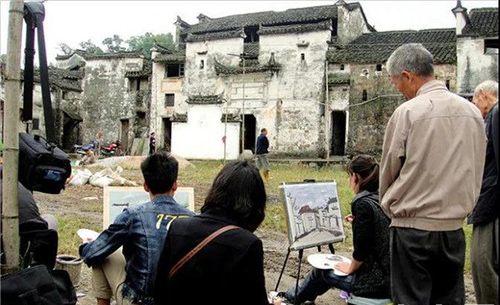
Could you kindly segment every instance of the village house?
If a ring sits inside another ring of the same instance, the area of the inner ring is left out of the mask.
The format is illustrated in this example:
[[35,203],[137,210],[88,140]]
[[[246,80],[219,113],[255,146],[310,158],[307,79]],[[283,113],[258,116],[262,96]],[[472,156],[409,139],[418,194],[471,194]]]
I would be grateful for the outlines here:
[[59,55],[56,59],[58,68],[69,70],[75,69],[83,73],[82,82],[83,93],[81,95],[81,102],[76,111],[82,119],[81,128],[81,143],[88,143],[95,139],[98,132],[103,131],[103,142],[107,143],[120,140],[124,151],[131,152],[134,138],[147,138],[149,129],[151,94],[150,80],[151,74],[151,62],[145,59],[140,53],[132,52],[126,52],[95,54],[88,54],[80,49],[69,55]]
[[469,14],[466,8],[462,7],[461,1],[457,1],[457,6],[452,10],[456,17],[457,50],[457,93],[470,97],[473,94],[475,87],[485,80],[498,80],[498,51],[499,47],[498,32],[499,21],[498,16],[498,8],[484,8],[472,9]]
[[[74,144],[82,139],[82,135],[80,131],[80,124],[83,120],[80,114],[81,102],[81,94],[83,90],[81,86],[81,81],[83,77],[82,71],[76,71],[61,69],[54,67],[49,67],[48,71],[49,75],[50,93],[55,124],[56,140],[61,148],[68,150],[72,148]],[[21,122],[25,120],[22,118],[23,100],[22,98],[24,87],[21,88],[21,96],[19,108],[19,112],[20,122],[18,127],[19,131],[28,131],[45,137],[45,122],[43,114],[43,106],[39,71],[35,69],[34,74],[33,97],[33,118],[28,124]],[[2,104],[0,110],[0,118],[2,118],[0,126],[3,135],[3,120],[4,116],[3,109],[3,91],[0,98]],[[0,65],[0,86],[4,77],[2,65]],[[24,80],[23,74],[20,79]]]
[[[268,130],[271,157],[334,158],[363,152],[378,155],[381,151],[385,126],[394,109],[406,100],[390,82],[385,65],[390,54],[403,43],[422,43],[434,55],[436,77],[444,82],[450,90],[470,99],[475,87],[486,79],[498,80],[498,8],[476,8],[469,11],[458,2],[451,11],[456,17],[456,28],[377,32],[368,22],[360,4],[339,1],[332,5],[291,9],[279,12],[270,11],[214,18],[199,14],[197,24],[189,24],[178,17],[176,23],[176,48],[172,49],[156,44],[151,51],[151,61],[134,52],[91,54],[78,50],[72,54],[57,56],[57,68],[51,67],[50,74],[58,140],[61,147],[67,150],[75,143],[90,143],[101,130],[104,134],[104,143],[120,140],[127,153],[143,153],[149,133],[155,131],[158,148],[191,159],[236,159],[244,149],[255,152],[255,141],[262,127]],[[32,128],[44,134],[40,87],[35,86],[35,106]]]
[[[272,155],[316,158],[350,155],[361,152],[379,154],[381,150],[385,125],[395,108],[406,100],[390,82],[385,66],[387,59],[396,48],[405,43],[422,43],[435,57],[435,75],[452,91],[468,95],[481,80],[498,78],[498,8],[473,9],[462,25],[464,32],[459,32],[461,18],[466,12],[459,2],[453,12],[457,18],[457,28],[377,32],[369,24],[359,3],[346,3],[341,0],[334,5],[293,9],[282,12],[265,12],[214,18],[200,14],[198,24],[190,25],[178,17],[176,34],[178,50],[155,49],[153,53],[152,100],[152,118],[150,128],[156,131],[161,145],[186,158],[203,159],[235,159],[244,148],[254,151],[256,137],[262,127],[267,128]],[[469,44],[471,40],[481,41],[480,50],[472,48]],[[476,60],[467,60],[474,54]]]
[[347,3],[340,1],[333,5],[292,9],[281,12],[272,11],[230,16],[212,19],[200,13],[198,24],[190,25],[179,18],[176,23],[178,51],[156,49],[153,54],[152,99],[151,113],[155,113],[149,129],[156,131],[161,146],[169,146],[172,152],[186,158],[199,159],[236,159],[244,148],[254,151],[256,138],[261,128],[267,127],[271,153],[283,156],[317,157],[326,155],[325,136],[325,72],[327,64],[327,50],[331,44],[346,44],[362,34],[375,31],[368,23],[359,3]]

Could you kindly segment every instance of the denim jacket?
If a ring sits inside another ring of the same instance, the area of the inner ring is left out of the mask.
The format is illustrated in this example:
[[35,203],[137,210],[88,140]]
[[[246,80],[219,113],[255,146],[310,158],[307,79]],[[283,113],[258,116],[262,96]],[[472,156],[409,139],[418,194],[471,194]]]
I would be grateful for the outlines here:
[[169,223],[174,219],[181,217],[188,217],[195,214],[191,211],[175,202],[174,198],[167,196],[160,196],[147,203],[132,208],[128,208],[118,215],[115,221],[92,242],[80,246],[80,254],[86,264],[90,266],[97,265],[103,262],[105,258],[122,246],[126,262],[126,278],[122,290],[123,297],[128,299],[135,303],[146,304],[153,304],[152,293],[158,262],[166,237]]

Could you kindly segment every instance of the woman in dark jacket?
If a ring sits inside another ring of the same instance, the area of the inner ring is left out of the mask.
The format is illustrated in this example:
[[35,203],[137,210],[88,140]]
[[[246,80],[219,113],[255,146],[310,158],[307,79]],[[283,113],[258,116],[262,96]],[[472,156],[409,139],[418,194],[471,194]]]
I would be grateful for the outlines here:
[[[341,289],[360,297],[380,299],[390,298],[390,274],[389,251],[389,227],[390,221],[380,208],[378,201],[378,188],[379,166],[373,157],[366,155],[357,155],[347,165],[350,186],[356,195],[352,201],[351,206],[352,215],[346,217],[347,222],[352,222],[353,230],[353,258],[351,263],[339,263],[334,267],[348,276],[341,276],[334,274],[333,270],[326,270],[314,269],[299,286],[297,296],[298,302],[313,301],[318,296],[326,292],[333,287]],[[286,292],[278,293],[278,296],[288,300],[293,300],[295,293],[295,285]]]
[[[160,305],[167,304],[242,304],[263,305],[268,303],[265,287],[263,260],[263,249],[261,240],[253,234],[264,218],[266,195],[264,184],[256,168],[245,162],[234,162],[226,165],[216,177],[199,215],[189,218],[174,220],[169,230],[163,252],[160,259],[155,287],[155,302]],[[207,244],[180,267],[178,262],[210,235],[220,229],[232,224],[237,227],[220,234]]]

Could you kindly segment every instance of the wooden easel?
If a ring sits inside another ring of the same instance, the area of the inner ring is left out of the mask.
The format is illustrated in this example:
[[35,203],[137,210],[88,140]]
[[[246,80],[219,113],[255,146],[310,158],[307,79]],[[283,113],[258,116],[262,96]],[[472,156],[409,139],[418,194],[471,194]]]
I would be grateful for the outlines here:
[[[290,247],[288,247],[287,254],[281,271],[274,291],[278,292],[279,285],[286,266],[290,254],[292,250],[298,251],[298,258],[299,260],[296,281],[295,290],[294,301],[294,305],[298,305],[297,298],[297,294],[298,288],[302,262],[304,249],[313,248],[311,247],[304,248],[298,249],[293,249]],[[328,247],[331,253],[335,255],[335,250],[333,244],[331,243],[327,243]],[[314,179],[306,179],[302,182],[309,183],[313,183],[317,181]],[[321,252],[321,246],[323,245],[320,245],[316,246],[319,252]]]
[[[303,252],[305,248],[301,249],[298,249],[298,257],[299,261],[298,266],[296,281],[295,290],[294,301],[294,305],[297,305],[297,294],[300,275],[301,269],[301,265],[303,257]],[[279,276],[278,281],[275,288],[275,291],[278,291],[279,285],[286,266],[290,253],[292,250],[289,246],[287,253],[282,269]],[[335,250],[332,243],[331,245],[331,243],[327,245],[329,249],[332,254],[335,254]],[[321,246],[317,246],[318,252],[321,252]]]

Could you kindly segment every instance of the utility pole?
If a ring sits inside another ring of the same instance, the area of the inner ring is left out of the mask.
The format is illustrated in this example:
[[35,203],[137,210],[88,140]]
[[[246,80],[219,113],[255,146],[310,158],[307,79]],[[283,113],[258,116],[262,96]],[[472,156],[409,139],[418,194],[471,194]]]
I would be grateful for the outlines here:
[[4,124],[4,153],[2,196],[2,226],[4,247],[5,265],[2,265],[2,273],[11,273],[17,271],[19,266],[19,210],[18,187],[19,140],[18,129],[20,98],[21,94],[20,85],[20,70],[24,5],[23,0],[11,0],[10,4],[9,15],[7,50],[7,58],[5,78],[5,101]]
[[246,57],[246,53],[243,53],[239,54],[229,54],[227,55],[235,56],[239,57],[242,61],[243,70],[242,83],[242,95],[243,93],[242,100],[242,116],[241,137],[241,152],[245,151],[244,150],[245,136],[245,83]]
[[242,119],[241,138],[242,138],[241,149],[242,153],[244,152],[245,138],[245,63],[245,53],[241,53],[241,58],[243,62],[243,70],[242,89],[243,98],[242,101]]

